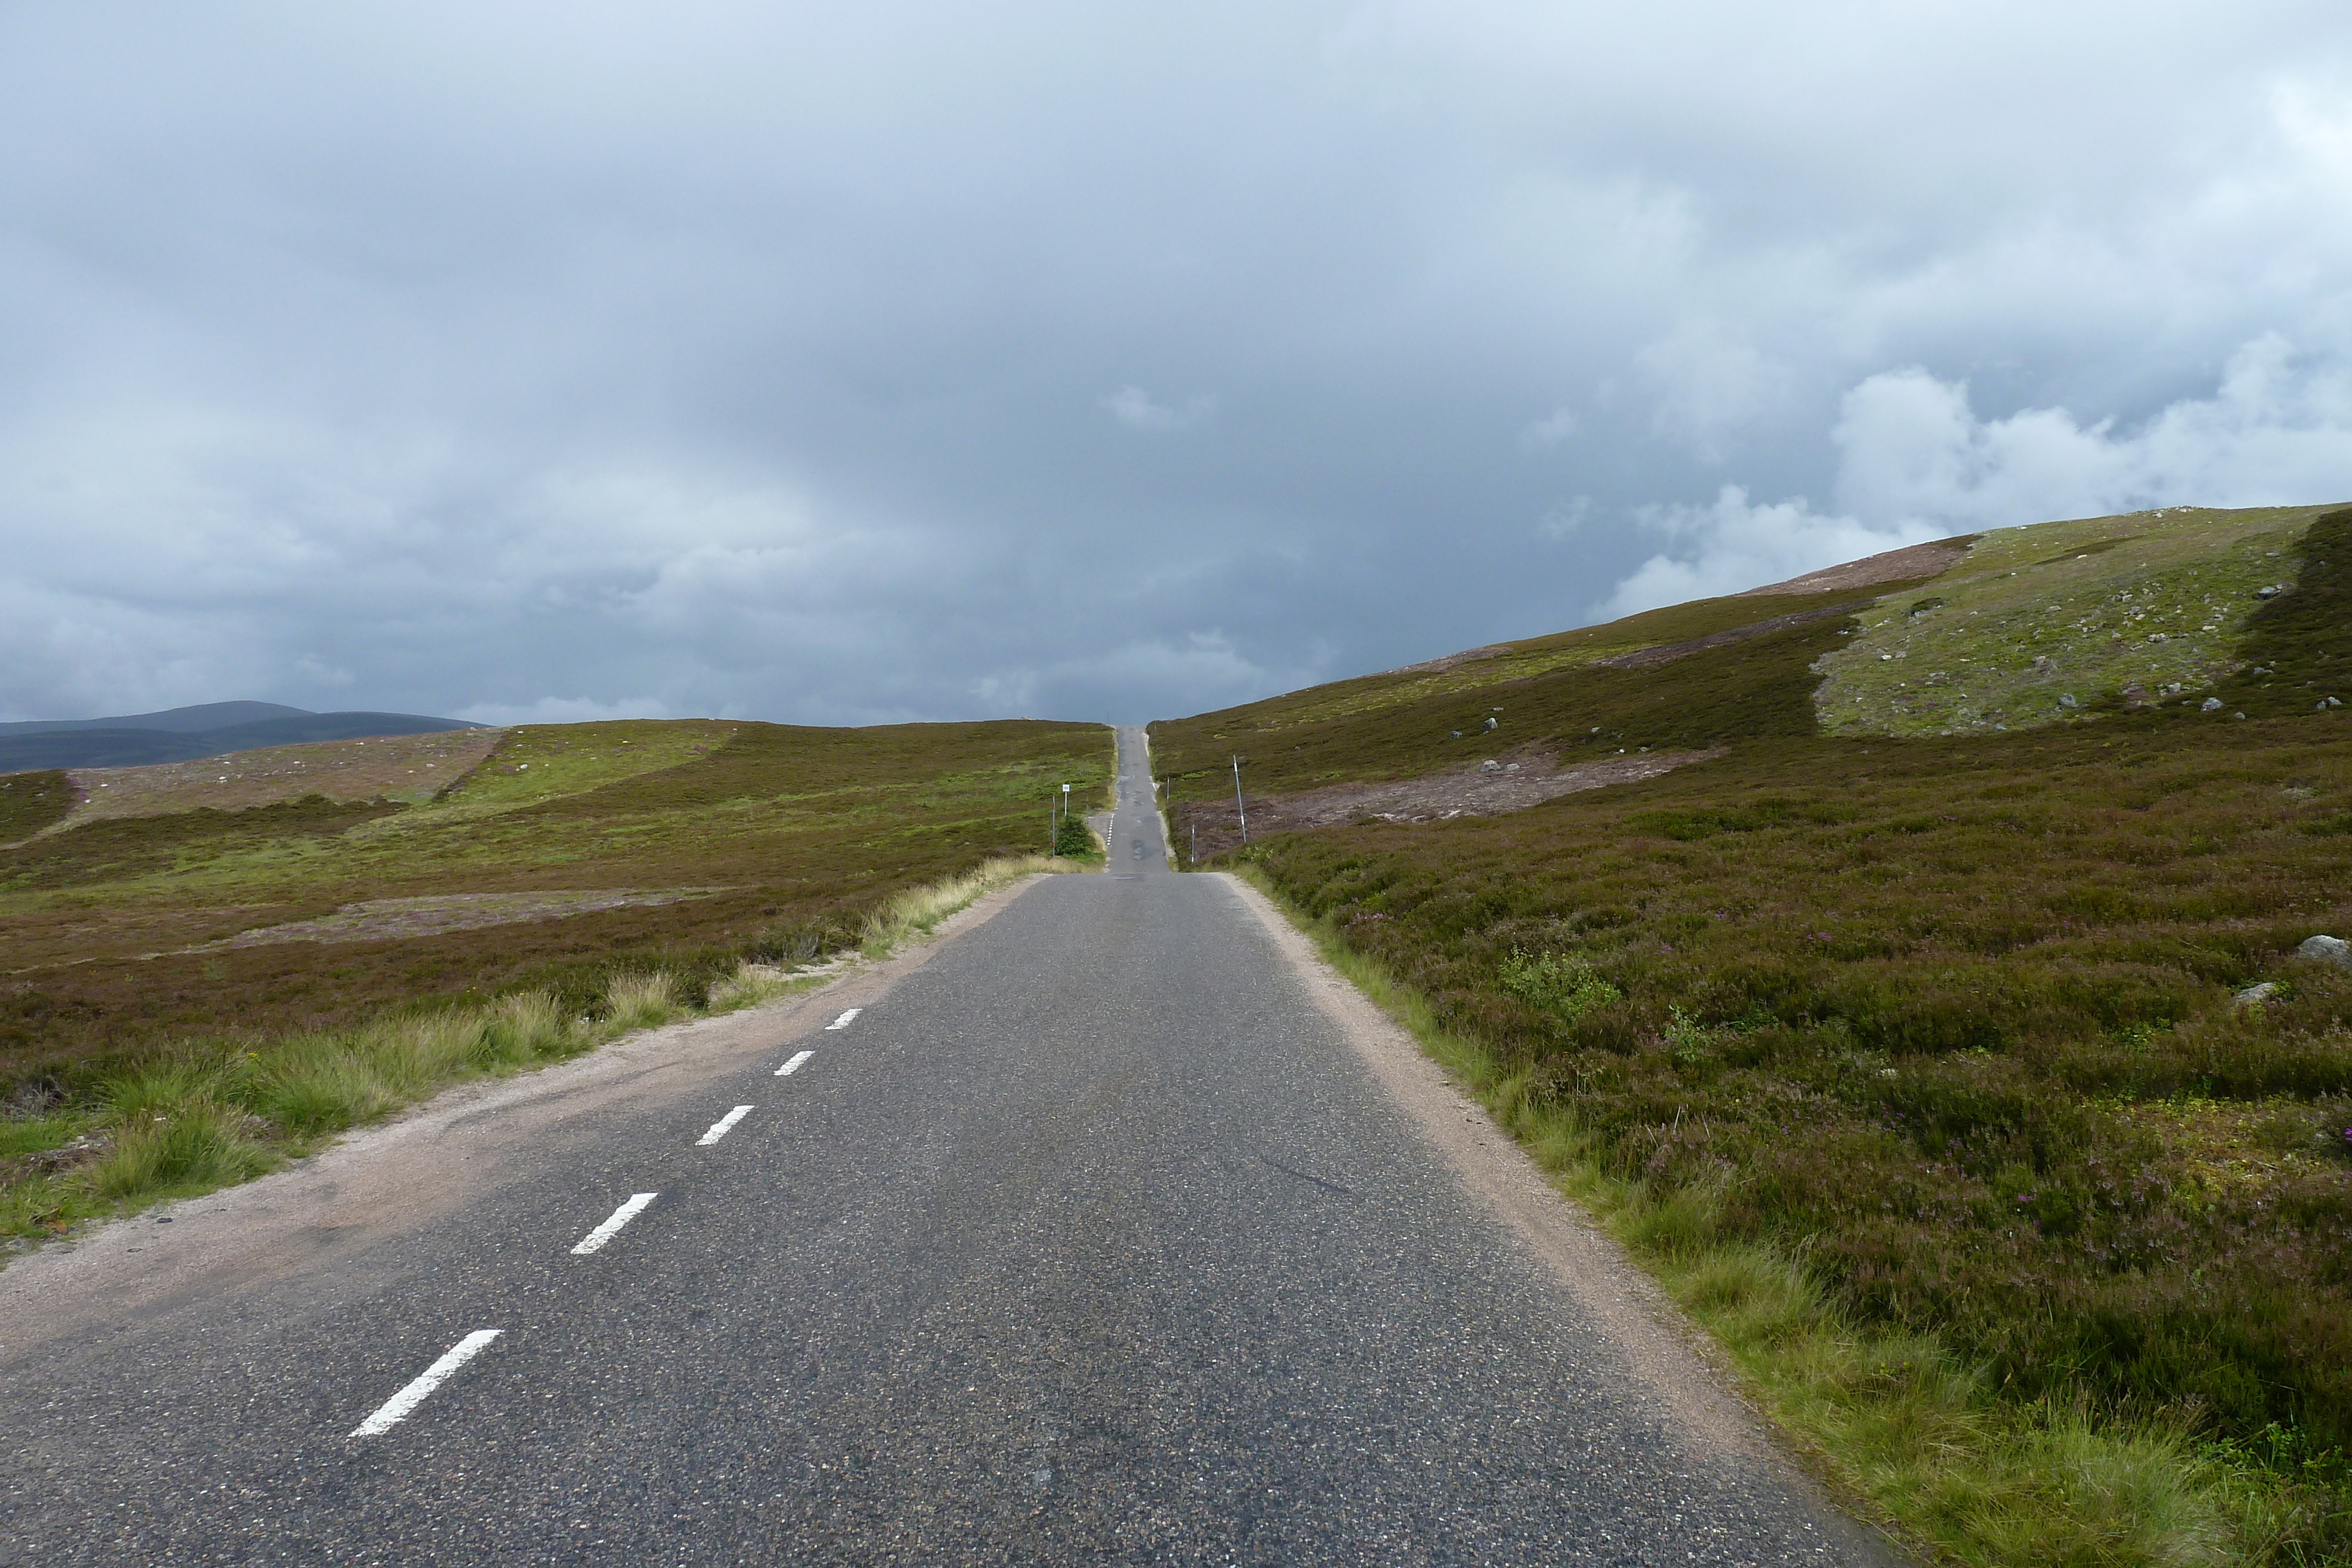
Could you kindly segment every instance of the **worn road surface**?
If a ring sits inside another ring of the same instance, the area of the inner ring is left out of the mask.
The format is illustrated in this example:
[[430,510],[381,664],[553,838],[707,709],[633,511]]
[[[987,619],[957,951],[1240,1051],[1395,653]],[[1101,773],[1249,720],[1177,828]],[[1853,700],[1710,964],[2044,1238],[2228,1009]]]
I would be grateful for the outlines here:
[[1168,871],[1137,731],[1125,731],[1109,875],[1043,878],[918,958],[854,977],[822,998],[668,1031],[366,1134],[306,1168],[125,1224],[0,1271],[0,1561],[11,1563],[1619,1563],[1885,1562],[1881,1547],[1822,1504],[1639,1299],[1605,1248],[1402,1052],[1369,1057],[1346,1006],[1238,883]]

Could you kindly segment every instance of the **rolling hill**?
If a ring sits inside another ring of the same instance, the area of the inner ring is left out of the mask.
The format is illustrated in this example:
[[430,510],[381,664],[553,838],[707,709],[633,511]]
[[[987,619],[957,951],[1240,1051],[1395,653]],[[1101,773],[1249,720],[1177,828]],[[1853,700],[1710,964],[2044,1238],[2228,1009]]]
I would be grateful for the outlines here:
[[224,702],[131,716],[75,720],[37,720],[0,724],[0,773],[41,769],[130,767],[199,759],[261,747],[353,738],[425,734],[481,727],[462,721],[415,715],[362,712],[319,713],[260,702]]

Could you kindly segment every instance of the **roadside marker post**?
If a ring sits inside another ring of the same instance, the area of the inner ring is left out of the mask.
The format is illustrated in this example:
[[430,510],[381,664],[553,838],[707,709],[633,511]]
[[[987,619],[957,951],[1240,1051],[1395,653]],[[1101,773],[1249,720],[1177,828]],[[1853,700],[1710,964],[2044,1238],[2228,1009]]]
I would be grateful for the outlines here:
[[1237,754],[1233,757],[1233,765],[1235,787],[1237,813],[1240,821],[1241,838],[1244,845],[1248,842],[1245,813],[1239,768],[1239,759]]

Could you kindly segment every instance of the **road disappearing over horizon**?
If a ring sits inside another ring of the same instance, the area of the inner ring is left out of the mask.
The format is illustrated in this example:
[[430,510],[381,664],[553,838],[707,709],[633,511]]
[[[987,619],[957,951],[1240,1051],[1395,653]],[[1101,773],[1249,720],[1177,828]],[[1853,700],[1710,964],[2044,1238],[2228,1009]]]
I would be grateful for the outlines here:
[[[1734,1563],[1884,1561],[1870,1538],[1827,1510],[1768,1447],[1698,1428],[1544,1258],[1461,1177],[1364,1061],[1234,881],[1170,869],[1139,731],[1124,730],[1108,874],[1045,877],[919,959],[848,979],[824,998],[688,1027],[667,1039],[354,1141],[351,1158],[219,1195],[0,1272],[0,1563]],[[338,1219],[261,1222],[340,1182]]]

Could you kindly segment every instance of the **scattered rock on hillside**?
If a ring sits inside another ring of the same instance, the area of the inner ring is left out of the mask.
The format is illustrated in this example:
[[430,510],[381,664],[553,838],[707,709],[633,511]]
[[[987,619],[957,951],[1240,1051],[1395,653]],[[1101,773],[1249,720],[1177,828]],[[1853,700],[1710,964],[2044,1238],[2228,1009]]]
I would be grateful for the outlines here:
[[2304,958],[2332,963],[2340,967],[2352,967],[2352,944],[2332,936],[2314,934],[2298,946],[2296,954]]
[[2241,1008],[2257,1005],[2268,999],[2277,992],[2279,988],[2276,982],[2264,981],[2236,992],[2233,998],[2233,1004]]

